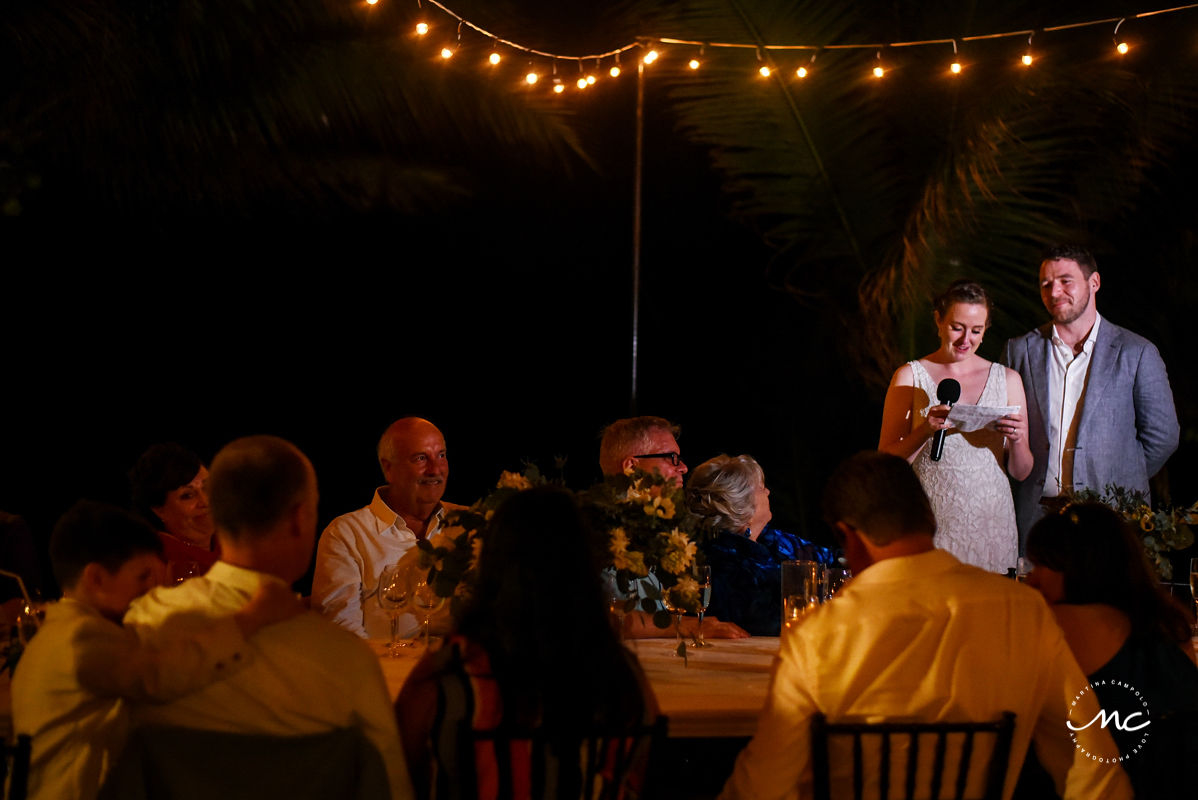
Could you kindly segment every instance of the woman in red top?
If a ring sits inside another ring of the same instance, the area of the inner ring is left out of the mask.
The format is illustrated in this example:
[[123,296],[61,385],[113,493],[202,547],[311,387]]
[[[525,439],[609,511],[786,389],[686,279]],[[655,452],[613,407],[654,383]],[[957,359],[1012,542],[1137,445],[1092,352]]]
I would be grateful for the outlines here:
[[154,444],[142,454],[129,474],[134,509],[154,527],[163,543],[168,583],[176,583],[194,575],[203,575],[220,556],[215,546],[213,520],[210,512],[206,487],[208,474],[207,468],[195,453],[175,443]]

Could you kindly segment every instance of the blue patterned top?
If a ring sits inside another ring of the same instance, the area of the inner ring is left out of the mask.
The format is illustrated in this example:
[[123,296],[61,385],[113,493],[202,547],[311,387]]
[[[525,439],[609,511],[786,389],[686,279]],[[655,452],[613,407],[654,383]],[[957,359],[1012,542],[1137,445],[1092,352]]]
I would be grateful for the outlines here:
[[753,635],[778,636],[781,628],[781,562],[789,560],[811,560],[826,564],[835,563],[835,555],[831,549],[819,546],[792,534],[768,526],[755,541],[744,534],[724,532],[710,540],[703,548],[707,563],[712,568],[712,593],[708,613],[722,620],[735,623]]

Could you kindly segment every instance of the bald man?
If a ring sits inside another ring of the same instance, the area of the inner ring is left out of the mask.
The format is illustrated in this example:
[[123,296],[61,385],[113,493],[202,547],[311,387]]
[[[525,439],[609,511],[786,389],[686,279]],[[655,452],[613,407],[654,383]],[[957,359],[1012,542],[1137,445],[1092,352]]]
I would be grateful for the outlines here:
[[[446,511],[458,506],[441,503],[449,470],[445,440],[439,429],[426,419],[405,416],[390,425],[379,440],[377,454],[386,484],[377,488],[370,505],[335,518],[322,534],[318,546],[312,592],[312,607],[337,624],[363,638],[388,639],[391,633],[389,615],[378,604],[376,594],[379,575],[385,567],[394,564],[415,547],[416,542],[439,531]],[[401,627],[414,632],[417,623],[413,614],[400,616]]]

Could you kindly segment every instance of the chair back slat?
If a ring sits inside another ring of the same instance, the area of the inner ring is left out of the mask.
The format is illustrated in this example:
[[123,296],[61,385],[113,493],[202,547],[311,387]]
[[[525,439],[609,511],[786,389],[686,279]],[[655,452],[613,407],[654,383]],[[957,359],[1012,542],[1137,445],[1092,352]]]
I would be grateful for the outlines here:
[[954,795],[954,800],[964,800],[965,791],[971,763],[973,745],[974,731],[970,730],[965,732],[965,736],[960,759]]
[[[1013,712],[1003,712],[1000,719],[984,722],[828,722],[823,714],[814,715],[811,724],[811,752],[814,797],[818,800],[832,800],[830,740],[834,737],[845,737],[851,739],[852,767],[852,792],[855,800],[863,800],[865,795],[866,753],[879,755],[878,769],[868,773],[874,776],[878,798],[889,800],[895,747],[892,734],[902,734],[907,746],[904,792],[907,800],[925,796],[937,800],[946,792],[957,800],[999,800],[1009,765],[1015,718]],[[969,797],[971,768],[974,758],[982,758],[986,750],[977,746],[976,736],[984,733],[992,743],[984,773],[975,778],[973,792],[982,792]],[[925,763],[921,773],[921,740],[933,736],[930,767]],[[945,779],[948,769],[956,769],[955,778]],[[872,744],[868,749],[863,742],[868,738]]]
[[[660,715],[654,723],[619,727],[605,726],[569,735],[548,731],[541,727],[503,726],[486,730],[474,730],[468,719],[459,725],[459,738],[464,760],[471,762],[481,754],[494,761],[498,782],[498,797],[512,800],[539,800],[543,798],[591,800],[618,800],[636,793],[629,791],[630,781],[642,771],[657,742],[664,740],[667,718]],[[479,785],[472,763],[465,763],[465,771],[457,783],[463,797],[478,797]],[[515,780],[526,771],[524,782]]]

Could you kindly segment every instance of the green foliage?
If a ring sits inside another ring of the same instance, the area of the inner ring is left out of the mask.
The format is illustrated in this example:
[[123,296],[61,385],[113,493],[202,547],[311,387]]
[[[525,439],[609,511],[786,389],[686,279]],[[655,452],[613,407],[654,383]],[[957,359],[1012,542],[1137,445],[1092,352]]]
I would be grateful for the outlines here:
[[1194,543],[1194,535],[1190,525],[1198,520],[1198,502],[1185,509],[1166,506],[1151,507],[1143,493],[1109,483],[1102,494],[1088,487],[1069,494],[1066,502],[1096,502],[1105,504],[1120,514],[1137,532],[1149,563],[1153,566],[1162,581],[1172,580],[1172,565],[1166,553],[1186,549]]

